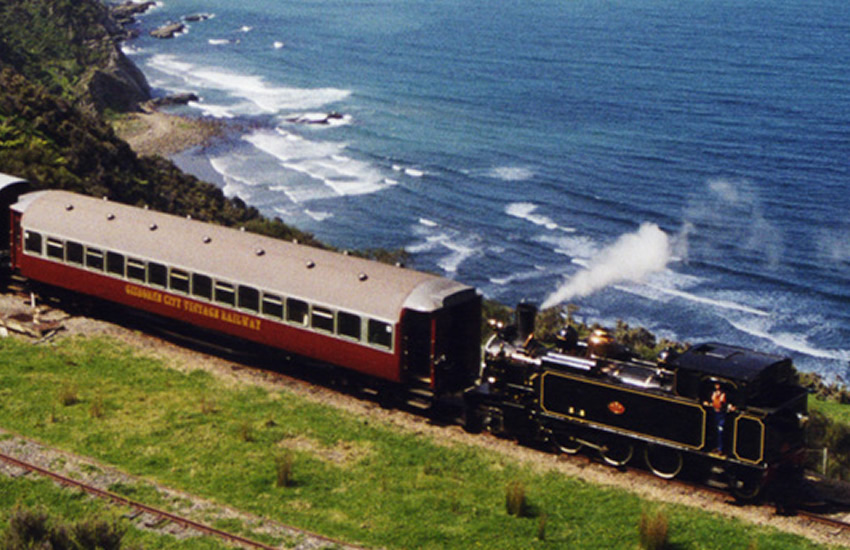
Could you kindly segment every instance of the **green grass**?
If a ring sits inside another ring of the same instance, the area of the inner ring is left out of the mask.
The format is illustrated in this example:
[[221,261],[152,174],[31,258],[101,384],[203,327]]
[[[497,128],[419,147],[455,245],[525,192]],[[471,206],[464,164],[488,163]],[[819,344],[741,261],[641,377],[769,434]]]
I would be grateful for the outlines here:
[[[0,343],[0,426],[126,470],[131,473],[253,513],[337,538],[385,548],[636,548],[639,542],[638,526],[647,509],[662,510],[669,521],[669,541],[678,548],[742,548],[753,542],[759,549],[820,548],[807,540],[682,507],[649,504],[626,492],[603,488],[557,474],[537,472],[501,455],[466,446],[444,447],[419,434],[407,433],[313,403],[285,391],[229,385],[202,371],[178,372],[108,339],[72,339],[41,347],[7,338]],[[506,488],[512,485],[524,488],[525,513],[511,516],[506,509]],[[288,483],[279,483],[281,456],[288,456]],[[143,487],[120,487],[142,501],[149,492]],[[67,388],[73,388],[77,400],[66,406]],[[98,414],[91,414],[96,401]]]
[[810,397],[808,401],[810,410],[817,411],[828,417],[833,421],[840,424],[850,425],[850,406],[834,401],[830,401],[814,397]]

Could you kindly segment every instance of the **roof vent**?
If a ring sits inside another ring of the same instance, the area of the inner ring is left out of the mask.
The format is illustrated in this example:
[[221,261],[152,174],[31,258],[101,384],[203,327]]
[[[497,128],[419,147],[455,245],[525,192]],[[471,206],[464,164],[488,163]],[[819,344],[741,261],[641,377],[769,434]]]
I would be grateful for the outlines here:
[[255,254],[258,256],[262,256],[265,254],[265,250],[263,248],[259,248],[259,247],[255,249]]
[[66,211],[71,211],[74,209],[74,205],[69,203],[69,204],[66,205],[65,208]]
[[364,282],[368,279],[368,275],[364,272],[360,272],[362,273],[359,273],[358,278],[359,281]]
[[108,213],[106,217],[107,219],[107,220],[111,221],[115,219],[115,217],[116,217],[114,213]]
[[212,238],[210,236],[206,235],[204,236],[203,236],[202,240],[204,244],[209,244],[212,240]]
[[149,228],[151,231],[155,231],[158,227],[156,223],[151,223],[149,226]]
[[306,266],[309,270],[310,269],[314,268],[316,264],[315,263],[313,260],[309,260],[306,262]]

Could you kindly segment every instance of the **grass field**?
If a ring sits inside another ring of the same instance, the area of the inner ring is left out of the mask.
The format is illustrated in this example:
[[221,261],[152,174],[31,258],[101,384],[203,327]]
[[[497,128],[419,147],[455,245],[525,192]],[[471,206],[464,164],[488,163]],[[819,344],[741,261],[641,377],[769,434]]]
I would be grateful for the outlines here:
[[[798,537],[710,515],[695,509],[646,502],[629,493],[595,486],[551,472],[541,473],[499,454],[461,445],[447,447],[417,435],[315,404],[287,391],[227,383],[201,370],[184,372],[171,369],[109,339],[68,339],[40,346],[10,338],[0,341],[0,427],[95,459],[141,477],[249,512],[330,536],[379,548],[638,548],[640,515],[662,513],[668,521],[670,541],[679,549],[756,548],[760,549],[822,548]],[[62,514],[80,515],[97,505],[46,484],[0,477],[0,531],[15,503],[42,504]],[[508,515],[506,500],[509,486],[525,501],[521,515]],[[133,498],[145,500],[144,490],[134,490]],[[38,491],[30,491],[25,484],[39,485]]]

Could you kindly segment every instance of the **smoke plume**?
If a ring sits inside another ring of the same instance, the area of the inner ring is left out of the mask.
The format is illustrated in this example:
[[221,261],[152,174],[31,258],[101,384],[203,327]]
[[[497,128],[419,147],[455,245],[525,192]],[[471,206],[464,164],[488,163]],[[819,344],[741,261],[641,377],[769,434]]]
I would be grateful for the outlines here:
[[558,289],[546,298],[542,305],[543,308],[555,306],[573,298],[585,296],[614,283],[625,281],[638,281],[650,274],[664,269],[671,257],[672,249],[669,236],[654,223],[643,223],[637,232],[622,235],[616,242],[604,249],[591,261],[587,267],[570,278]]

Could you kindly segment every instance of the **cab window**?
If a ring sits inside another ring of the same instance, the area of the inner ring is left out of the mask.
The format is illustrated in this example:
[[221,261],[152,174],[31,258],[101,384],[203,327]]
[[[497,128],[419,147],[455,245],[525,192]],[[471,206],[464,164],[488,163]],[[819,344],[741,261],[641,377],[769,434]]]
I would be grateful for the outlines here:
[[51,238],[47,238],[47,256],[59,260],[64,260],[64,243],[57,239]]
[[240,285],[238,288],[238,306],[241,308],[256,312],[259,312],[259,292],[254,288]]
[[307,303],[303,301],[291,298],[288,298],[286,304],[286,320],[290,322],[302,325],[306,325],[308,316],[309,308]]
[[66,260],[70,263],[78,264],[82,265],[83,263],[84,249],[82,244],[71,241],[66,242]]
[[236,296],[234,286],[231,284],[217,281],[215,285],[215,301],[219,303],[230,305],[235,305],[235,300]]
[[280,297],[269,294],[264,294],[262,300],[262,314],[270,316],[279,319],[283,319],[283,302]]
[[208,299],[212,299],[212,281],[210,277],[198,274],[192,274],[192,295]]
[[161,287],[166,287],[167,281],[167,267],[158,263],[150,262],[148,265],[148,282],[153,285]]
[[370,319],[368,323],[368,342],[373,345],[387,349],[392,349],[392,327],[390,324],[372,319]]
[[24,242],[25,250],[28,252],[40,255],[42,254],[42,237],[40,233],[30,231],[26,231],[25,236],[25,244]]
[[90,269],[101,271],[104,269],[104,256],[102,251],[94,248],[87,248],[85,255],[85,265]]
[[107,272],[118,275],[124,277],[124,268],[125,260],[124,255],[112,252],[107,252]]
[[332,333],[334,329],[334,315],[332,310],[322,307],[314,306],[312,310],[311,321],[311,326],[315,329]]
[[337,312],[337,333],[341,336],[357,340],[360,340],[361,334],[361,318],[357,315],[342,311]]

